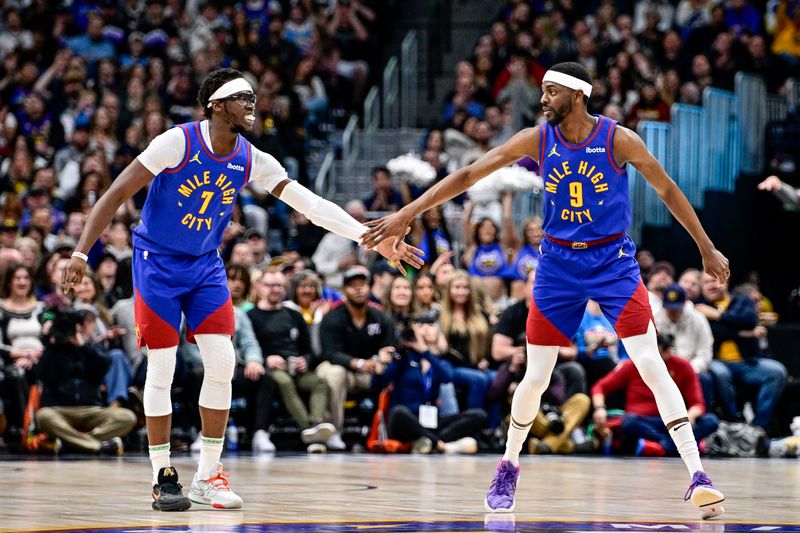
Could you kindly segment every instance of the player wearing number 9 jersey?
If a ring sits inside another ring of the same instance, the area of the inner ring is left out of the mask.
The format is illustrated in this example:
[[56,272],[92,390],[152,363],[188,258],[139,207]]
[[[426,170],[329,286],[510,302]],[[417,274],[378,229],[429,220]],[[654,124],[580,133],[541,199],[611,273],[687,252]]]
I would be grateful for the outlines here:
[[[152,508],[163,511],[181,511],[190,507],[192,502],[218,509],[240,508],[243,500],[230,489],[228,476],[219,463],[231,400],[231,382],[236,363],[231,337],[234,330],[233,311],[223,264],[218,251],[239,190],[250,182],[280,198],[315,224],[358,242],[366,229],[342,209],[289,179],[280,164],[271,156],[254,148],[242,135],[254,125],[256,96],[248,81],[235,69],[223,69],[211,72],[201,85],[198,99],[206,119],[181,125],[158,136],[118,177],[93,208],[61,281],[66,291],[72,289],[83,278],[88,252],[121,204],[150,182],[140,224],[134,231],[133,277],[136,330],[140,345],[148,346],[148,362],[144,393],[144,405],[153,475]],[[170,464],[170,415],[173,409],[170,395],[182,313],[186,319],[188,338],[196,340],[205,369],[199,402],[202,425],[199,464],[187,498],[182,492],[176,471]],[[418,249],[402,244],[385,243],[375,249],[392,261],[421,266]],[[262,364],[255,363],[258,368],[250,368],[252,377],[266,374]]]
[[[584,67],[577,63],[560,63],[549,69],[543,78],[541,101],[545,123],[522,131],[469,165],[444,178],[416,200],[393,215],[367,224],[372,229],[362,238],[367,245],[403,235],[415,216],[457,195],[497,169],[530,155],[538,160],[544,182],[544,234],[527,324],[527,372],[514,393],[505,455],[498,466],[484,503],[487,509],[496,513],[514,510],[521,447],[525,441],[556,362],[559,346],[568,346],[578,328],[588,299],[595,300],[614,327],[640,374],[654,394],[661,415],[692,478],[686,496],[706,517],[722,514],[724,498],[703,471],[691,424],[698,413],[690,414],[659,353],[654,324],[635,255],[635,246],[626,233],[632,217],[625,166],[630,163],[641,173],[695,240],[702,254],[705,271],[723,282],[729,277],[728,260],[715,248],[684,195],[635,133],[600,115],[590,115],[586,108],[593,81]],[[594,422],[601,427],[605,424],[605,407],[600,403],[595,405]]]

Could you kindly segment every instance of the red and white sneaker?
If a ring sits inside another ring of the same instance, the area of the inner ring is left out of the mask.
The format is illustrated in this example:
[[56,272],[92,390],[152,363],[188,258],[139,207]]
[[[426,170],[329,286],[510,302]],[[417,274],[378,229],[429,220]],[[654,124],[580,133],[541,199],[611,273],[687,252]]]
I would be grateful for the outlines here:
[[228,480],[230,474],[222,470],[222,464],[218,464],[216,470],[212,471],[201,477],[196,472],[188,496],[191,501],[198,504],[207,505],[216,509],[237,509],[241,508],[243,504],[243,500],[230,489]]

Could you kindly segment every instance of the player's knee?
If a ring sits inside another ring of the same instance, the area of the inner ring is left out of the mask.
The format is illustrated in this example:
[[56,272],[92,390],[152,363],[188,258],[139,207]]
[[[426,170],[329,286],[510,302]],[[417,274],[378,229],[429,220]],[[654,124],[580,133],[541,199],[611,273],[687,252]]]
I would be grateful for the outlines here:
[[209,380],[229,383],[232,380],[236,364],[236,359],[233,345],[229,336],[218,334],[203,334],[201,335],[196,335],[196,340],[204,366],[205,380]]
[[529,368],[522,381],[521,385],[526,385],[531,388],[542,393],[546,390],[551,380],[551,376],[542,373],[534,372]]
[[177,345],[169,348],[153,349],[149,350],[147,358],[146,387],[151,387],[158,390],[168,390],[171,388],[176,362]]

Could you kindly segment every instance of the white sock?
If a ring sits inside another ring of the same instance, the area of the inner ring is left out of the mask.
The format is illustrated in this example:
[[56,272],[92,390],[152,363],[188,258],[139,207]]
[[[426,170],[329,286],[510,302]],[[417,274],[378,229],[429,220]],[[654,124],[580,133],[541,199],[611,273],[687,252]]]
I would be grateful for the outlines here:
[[693,435],[685,403],[679,389],[669,374],[666,365],[659,352],[654,325],[651,321],[645,334],[621,339],[629,356],[637,368],[642,378],[653,393],[662,419],[665,425],[684,419],[686,421],[677,423],[669,432],[675,444],[691,475],[696,471],[702,469],[696,442]]
[[168,442],[164,444],[154,445],[149,445],[149,456],[151,461],[153,474],[153,485],[158,484],[158,474],[161,468],[165,468],[171,466],[170,459],[170,443]]
[[502,460],[511,462],[514,466],[518,466],[520,451],[527,438],[531,426],[539,409],[541,396],[549,385],[552,372],[558,356],[558,346],[539,346],[527,344],[527,368],[523,379],[516,388],[512,401],[511,412],[511,422],[509,426],[506,444],[506,450]]
[[220,462],[221,455],[223,448],[224,438],[210,438],[201,435],[201,449],[199,463],[197,472],[199,479],[206,479],[209,473],[216,470],[217,466]]
[[697,471],[703,471],[698,448],[693,432],[691,424],[687,421],[678,423],[669,429],[669,433],[675,444],[689,472],[690,477]]

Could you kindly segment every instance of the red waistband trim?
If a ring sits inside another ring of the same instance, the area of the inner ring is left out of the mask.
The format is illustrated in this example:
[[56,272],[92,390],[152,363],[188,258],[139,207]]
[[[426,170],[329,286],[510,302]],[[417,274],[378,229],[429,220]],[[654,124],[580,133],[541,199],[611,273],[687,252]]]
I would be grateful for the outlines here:
[[552,242],[556,244],[577,250],[584,249],[617,240],[623,237],[625,233],[618,233],[604,238],[591,241],[569,241],[558,239],[546,234],[545,237]]

